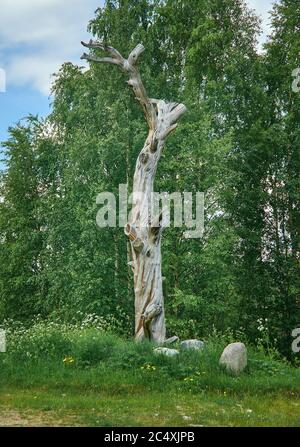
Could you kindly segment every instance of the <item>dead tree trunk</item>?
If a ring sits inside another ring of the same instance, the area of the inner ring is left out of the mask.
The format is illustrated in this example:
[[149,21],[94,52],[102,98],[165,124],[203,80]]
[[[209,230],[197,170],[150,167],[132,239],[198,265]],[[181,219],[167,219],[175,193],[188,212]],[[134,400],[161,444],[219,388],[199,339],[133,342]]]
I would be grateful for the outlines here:
[[139,56],[144,51],[144,47],[139,43],[126,60],[117,50],[98,41],[91,41],[82,45],[91,49],[100,49],[108,53],[110,57],[97,57],[93,55],[84,53],[82,58],[95,62],[111,63],[120,67],[129,77],[128,84],[133,90],[136,99],[142,107],[149,128],[149,132],[143,148],[138,157],[136,164],[133,185],[133,204],[128,223],[125,227],[125,234],[130,238],[132,259],[131,264],[134,275],[135,311],[135,336],[136,340],[148,339],[161,344],[165,339],[166,331],[165,327],[164,304],[162,285],[161,262],[161,237],[163,228],[162,213],[152,217],[152,210],[153,186],[158,163],[167,137],[176,127],[178,119],[185,112],[186,108],[183,104],[171,103],[160,100],[148,98],[147,94],[136,65]]

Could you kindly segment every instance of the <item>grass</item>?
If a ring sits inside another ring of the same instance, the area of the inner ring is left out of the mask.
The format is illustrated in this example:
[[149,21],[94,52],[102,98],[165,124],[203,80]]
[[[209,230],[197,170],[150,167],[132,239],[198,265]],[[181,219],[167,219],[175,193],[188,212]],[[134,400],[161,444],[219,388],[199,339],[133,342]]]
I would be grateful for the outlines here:
[[300,371],[284,362],[249,348],[249,363],[246,371],[238,377],[231,376],[218,365],[218,360],[224,346],[224,340],[211,339],[206,342],[205,349],[199,352],[181,351],[177,359],[155,355],[151,343],[136,344],[92,329],[70,329],[54,325],[46,326],[40,325],[22,332],[10,334],[8,342],[8,352],[0,355],[0,425],[47,426],[199,426],[300,426]]

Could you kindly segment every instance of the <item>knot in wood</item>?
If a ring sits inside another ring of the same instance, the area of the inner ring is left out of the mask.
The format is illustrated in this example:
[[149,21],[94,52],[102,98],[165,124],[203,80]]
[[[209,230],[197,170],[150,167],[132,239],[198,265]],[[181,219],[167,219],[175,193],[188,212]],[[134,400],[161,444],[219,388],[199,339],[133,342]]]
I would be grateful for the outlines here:
[[128,236],[131,241],[135,241],[137,238],[137,233],[134,227],[135,226],[132,226],[128,223],[127,223],[124,229],[124,233]]
[[149,155],[147,153],[143,152],[142,152],[139,157],[142,164],[146,164],[149,159]]

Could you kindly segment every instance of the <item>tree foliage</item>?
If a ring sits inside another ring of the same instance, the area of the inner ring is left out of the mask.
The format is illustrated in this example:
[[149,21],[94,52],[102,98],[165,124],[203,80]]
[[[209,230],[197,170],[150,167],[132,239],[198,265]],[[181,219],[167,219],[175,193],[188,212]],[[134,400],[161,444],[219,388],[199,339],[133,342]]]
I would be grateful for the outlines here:
[[[205,195],[205,232],[202,239],[184,239],[182,229],[171,228],[166,231],[162,248],[168,331],[179,335],[206,337],[213,329],[243,331],[252,342],[259,337],[259,321],[264,320],[273,343],[286,355],[290,355],[291,331],[299,322],[299,178],[300,162],[299,153],[300,93],[292,92],[292,71],[299,66],[299,30],[300,6],[298,0],[281,0],[272,11],[272,33],[263,52],[257,50],[256,41],[259,30],[259,21],[242,0],[137,0],[107,0],[104,7],[98,9],[88,28],[93,36],[111,44],[126,55],[141,41],[146,48],[140,68],[150,96],[185,102],[189,112],[168,143],[158,169],[156,191],[203,191]],[[10,130],[10,140],[4,143],[7,168],[1,176],[0,229],[1,238],[0,289],[2,319],[10,317],[28,320],[38,313],[44,316],[52,314],[68,320],[78,311],[104,316],[113,314],[121,320],[134,313],[127,245],[122,228],[98,229],[95,219],[97,211],[96,196],[101,190],[118,194],[119,183],[131,183],[136,157],[144,141],[146,127],[137,105],[124,85],[125,77],[116,69],[100,64],[91,65],[88,71],[66,62],[57,74],[53,86],[53,109],[45,121],[31,117]]]

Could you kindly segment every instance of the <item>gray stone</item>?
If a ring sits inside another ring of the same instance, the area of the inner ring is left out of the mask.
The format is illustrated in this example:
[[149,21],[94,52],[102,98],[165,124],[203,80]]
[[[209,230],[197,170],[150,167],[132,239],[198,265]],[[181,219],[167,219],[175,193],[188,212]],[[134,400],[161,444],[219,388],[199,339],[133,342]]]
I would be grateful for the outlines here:
[[227,346],[224,350],[221,356],[219,361],[220,365],[225,366],[227,370],[236,374],[240,373],[244,370],[247,365],[247,352],[246,348],[244,344],[239,342],[235,342],[237,343],[232,343]]
[[184,349],[188,349],[199,350],[203,349],[204,345],[204,342],[200,340],[194,339],[188,339],[190,340],[185,340],[181,342],[181,347]]
[[175,349],[172,349],[163,347],[159,347],[154,349],[154,353],[159,354],[166,355],[164,356],[174,357],[178,355],[179,353],[179,351]]
[[179,341],[179,340],[178,336],[173,336],[169,338],[164,341],[164,344],[172,344],[178,341]]

